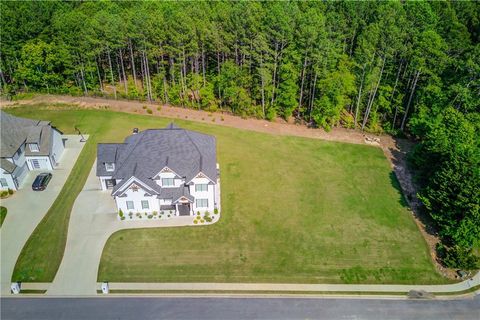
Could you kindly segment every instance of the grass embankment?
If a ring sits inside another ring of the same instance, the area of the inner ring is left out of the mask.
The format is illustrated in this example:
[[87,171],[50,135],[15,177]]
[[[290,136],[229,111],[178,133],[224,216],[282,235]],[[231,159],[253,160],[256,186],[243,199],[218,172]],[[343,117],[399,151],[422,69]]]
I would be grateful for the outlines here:
[[[114,282],[140,281],[177,282],[225,282],[382,283],[440,283],[445,282],[436,272],[430,259],[426,244],[406,207],[394,176],[380,148],[294,137],[270,135],[218,126],[182,121],[177,122],[183,127],[217,136],[222,188],[222,218],[218,223],[205,227],[192,227],[126,230],[115,233],[107,243],[102,256],[98,279]],[[24,248],[15,270],[14,279],[25,281],[52,281],[64,251],[69,216],[73,202],[83,185],[95,158],[95,142],[118,142],[131,133],[132,127],[156,128],[165,126],[170,120],[161,118],[92,110],[47,110],[27,108],[19,108],[11,111],[18,115],[51,120],[64,132],[71,132],[75,124],[91,137],[61,194]]]
[[7,214],[7,208],[2,206],[0,206],[0,226],[2,226]]

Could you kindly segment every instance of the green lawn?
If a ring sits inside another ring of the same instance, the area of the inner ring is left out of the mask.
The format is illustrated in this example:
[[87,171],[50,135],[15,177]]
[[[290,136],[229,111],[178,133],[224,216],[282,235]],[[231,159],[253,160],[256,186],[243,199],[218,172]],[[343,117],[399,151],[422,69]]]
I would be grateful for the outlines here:
[[[425,243],[404,203],[396,181],[387,161],[379,148],[294,137],[276,136],[224,127],[176,120],[183,127],[215,135],[218,143],[218,156],[221,168],[222,204],[222,219],[212,226],[126,230],[115,233],[108,241],[103,253],[98,278],[102,281],[165,281],[299,282],[322,283],[442,283],[446,281],[435,272]],[[52,281],[64,251],[69,214],[74,200],[84,183],[95,157],[95,142],[118,142],[131,132],[132,127],[153,128],[165,126],[170,120],[149,116],[132,115],[107,111],[81,110],[50,110],[41,107],[33,108],[26,107],[8,111],[17,115],[50,120],[66,133],[72,133],[74,124],[91,136],[61,194],[26,245],[17,263],[13,279],[24,281]]]
[[0,226],[2,226],[5,218],[6,218],[7,212],[7,208],[2,206],[0,206]]

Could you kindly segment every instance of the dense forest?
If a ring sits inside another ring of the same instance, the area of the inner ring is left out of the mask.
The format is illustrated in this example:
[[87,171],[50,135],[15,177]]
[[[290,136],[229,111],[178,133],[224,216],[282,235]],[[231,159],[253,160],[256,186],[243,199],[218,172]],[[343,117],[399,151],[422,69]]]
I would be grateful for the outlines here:
[[15,2],[1,1],[0,81],[2,93],[8,96],[27,91],[106,96],[154,101],[213,111],[220,109],[240,115],[269,119],[281,117],[328,129],[339,125],[366,131],[408,136],[419,141],[411,157],[411,163],[418,173],[418,183],[423,187],[418,195],[436,224],[444,243],[438,248],[447,266],[471,269],[478,265],[477,253],[480,243],[480,2],[307,2],[113,2],[109,1],[57,2]]

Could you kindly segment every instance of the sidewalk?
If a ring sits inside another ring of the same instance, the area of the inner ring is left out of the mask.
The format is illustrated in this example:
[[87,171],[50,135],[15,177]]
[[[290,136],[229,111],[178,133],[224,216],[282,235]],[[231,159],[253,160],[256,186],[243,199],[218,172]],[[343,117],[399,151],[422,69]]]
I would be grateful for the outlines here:
[[[253,283],[109,283],[109,290],[116,290],[177,291],[253,291],[316,292],[383,292],[387,293],[408,292],[411,290],[423,290],[427,292],[434,293],[461,292],[476,286],[480,285],[480,273],[477,273],[473,278],[459,283],[443,285],[377,285],[345,284],[297,284]],[[101,283],[97,283],[97,290],[101,290]]]

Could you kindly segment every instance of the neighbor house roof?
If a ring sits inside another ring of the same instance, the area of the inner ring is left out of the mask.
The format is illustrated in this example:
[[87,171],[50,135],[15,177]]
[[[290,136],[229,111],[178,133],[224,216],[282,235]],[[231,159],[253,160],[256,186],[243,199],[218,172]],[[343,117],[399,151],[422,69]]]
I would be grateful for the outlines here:
[[[166,166],[182,177],[188,182],[201,172],[212,181],[216,182],[217,177],[216,162],[216,142],[215,137],[177,127],[172,124],[163,129],[150,129],[128,136],[123,143],[113,144],[97,144],[97,176],[111,176],[116,179],[126,180],[134,176],[158,192],[176,188],[160,188],[152,179]],[[115,171],[107,172],[105,168],[105,162],[115,162]],[[121,186],[117,185],[114,191],[118,190]]]
[[27,156],[30,155],[36,155],[38,156],[49,155],[52,143],[52,128],[49,121],[44,121],[27,119],[14,116],[0,110],[0,130],[1,134],[0,149],[1,157],[13,157],[15,153],[23,143],[37,143],[39,146],[39,152],[32,152],[27,148],[25,152]]
[[3,158],[0,158],[0,167],[5,171],[8,173],[12,173],[15,171],[16,165],[9,161]]

